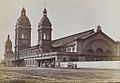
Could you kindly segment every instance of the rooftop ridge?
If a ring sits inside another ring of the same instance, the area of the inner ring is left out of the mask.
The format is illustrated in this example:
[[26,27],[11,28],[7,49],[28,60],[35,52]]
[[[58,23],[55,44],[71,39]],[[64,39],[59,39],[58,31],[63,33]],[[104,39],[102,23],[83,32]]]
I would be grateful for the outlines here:
[[63,39],[76,35],[85,33],[89,32],[93,33],[94,31],[94,29],[90,29],[92,30],[89,30],[81,32],[71,35],[63,37],[56,39],[52,40],[53,42],[59,40]]

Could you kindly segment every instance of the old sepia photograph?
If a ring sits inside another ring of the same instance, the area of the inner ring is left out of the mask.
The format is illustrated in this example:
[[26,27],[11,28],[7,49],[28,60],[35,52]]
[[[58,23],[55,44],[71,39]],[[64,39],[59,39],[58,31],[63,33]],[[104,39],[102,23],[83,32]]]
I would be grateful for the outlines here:
[[0,0],[0,83],[120,83],[120,0]]

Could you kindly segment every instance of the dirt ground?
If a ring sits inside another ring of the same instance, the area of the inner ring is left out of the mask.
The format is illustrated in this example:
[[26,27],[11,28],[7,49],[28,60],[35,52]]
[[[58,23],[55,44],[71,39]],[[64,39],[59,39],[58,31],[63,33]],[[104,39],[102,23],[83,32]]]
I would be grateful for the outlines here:
[[8,68],[0,69],[0,83],[120,83],[120,70],[106,69],[61,69],[57,68],[59,69],[49,68],[19,68],[15,67],[17,68]]

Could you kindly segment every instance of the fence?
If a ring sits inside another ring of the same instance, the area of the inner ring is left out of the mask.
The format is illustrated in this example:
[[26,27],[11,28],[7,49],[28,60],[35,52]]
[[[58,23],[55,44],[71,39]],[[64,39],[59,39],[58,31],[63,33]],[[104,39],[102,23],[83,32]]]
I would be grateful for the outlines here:
[[120,69],[120,61],[93,61],[95,62],[91,61],[86,61],[88,62],[62,62],[60,63],[60,67],[65,68],[66,68],[70,67],[71,69],[72,67],[71,68],[70,66],[71,63],[71,67],[72,66],[73,66],[74,69],[74,65],[76,65],[76,68],[97,68],[110,69]]

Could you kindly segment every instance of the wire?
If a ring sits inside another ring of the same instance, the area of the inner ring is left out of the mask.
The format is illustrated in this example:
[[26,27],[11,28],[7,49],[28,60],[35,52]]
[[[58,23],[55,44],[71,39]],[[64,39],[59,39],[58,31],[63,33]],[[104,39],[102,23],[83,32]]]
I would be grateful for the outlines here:
[[23,1],[23,8],[24,6],[24,0]]
[[46,0],[44,0],[44,8],[46,8]]

